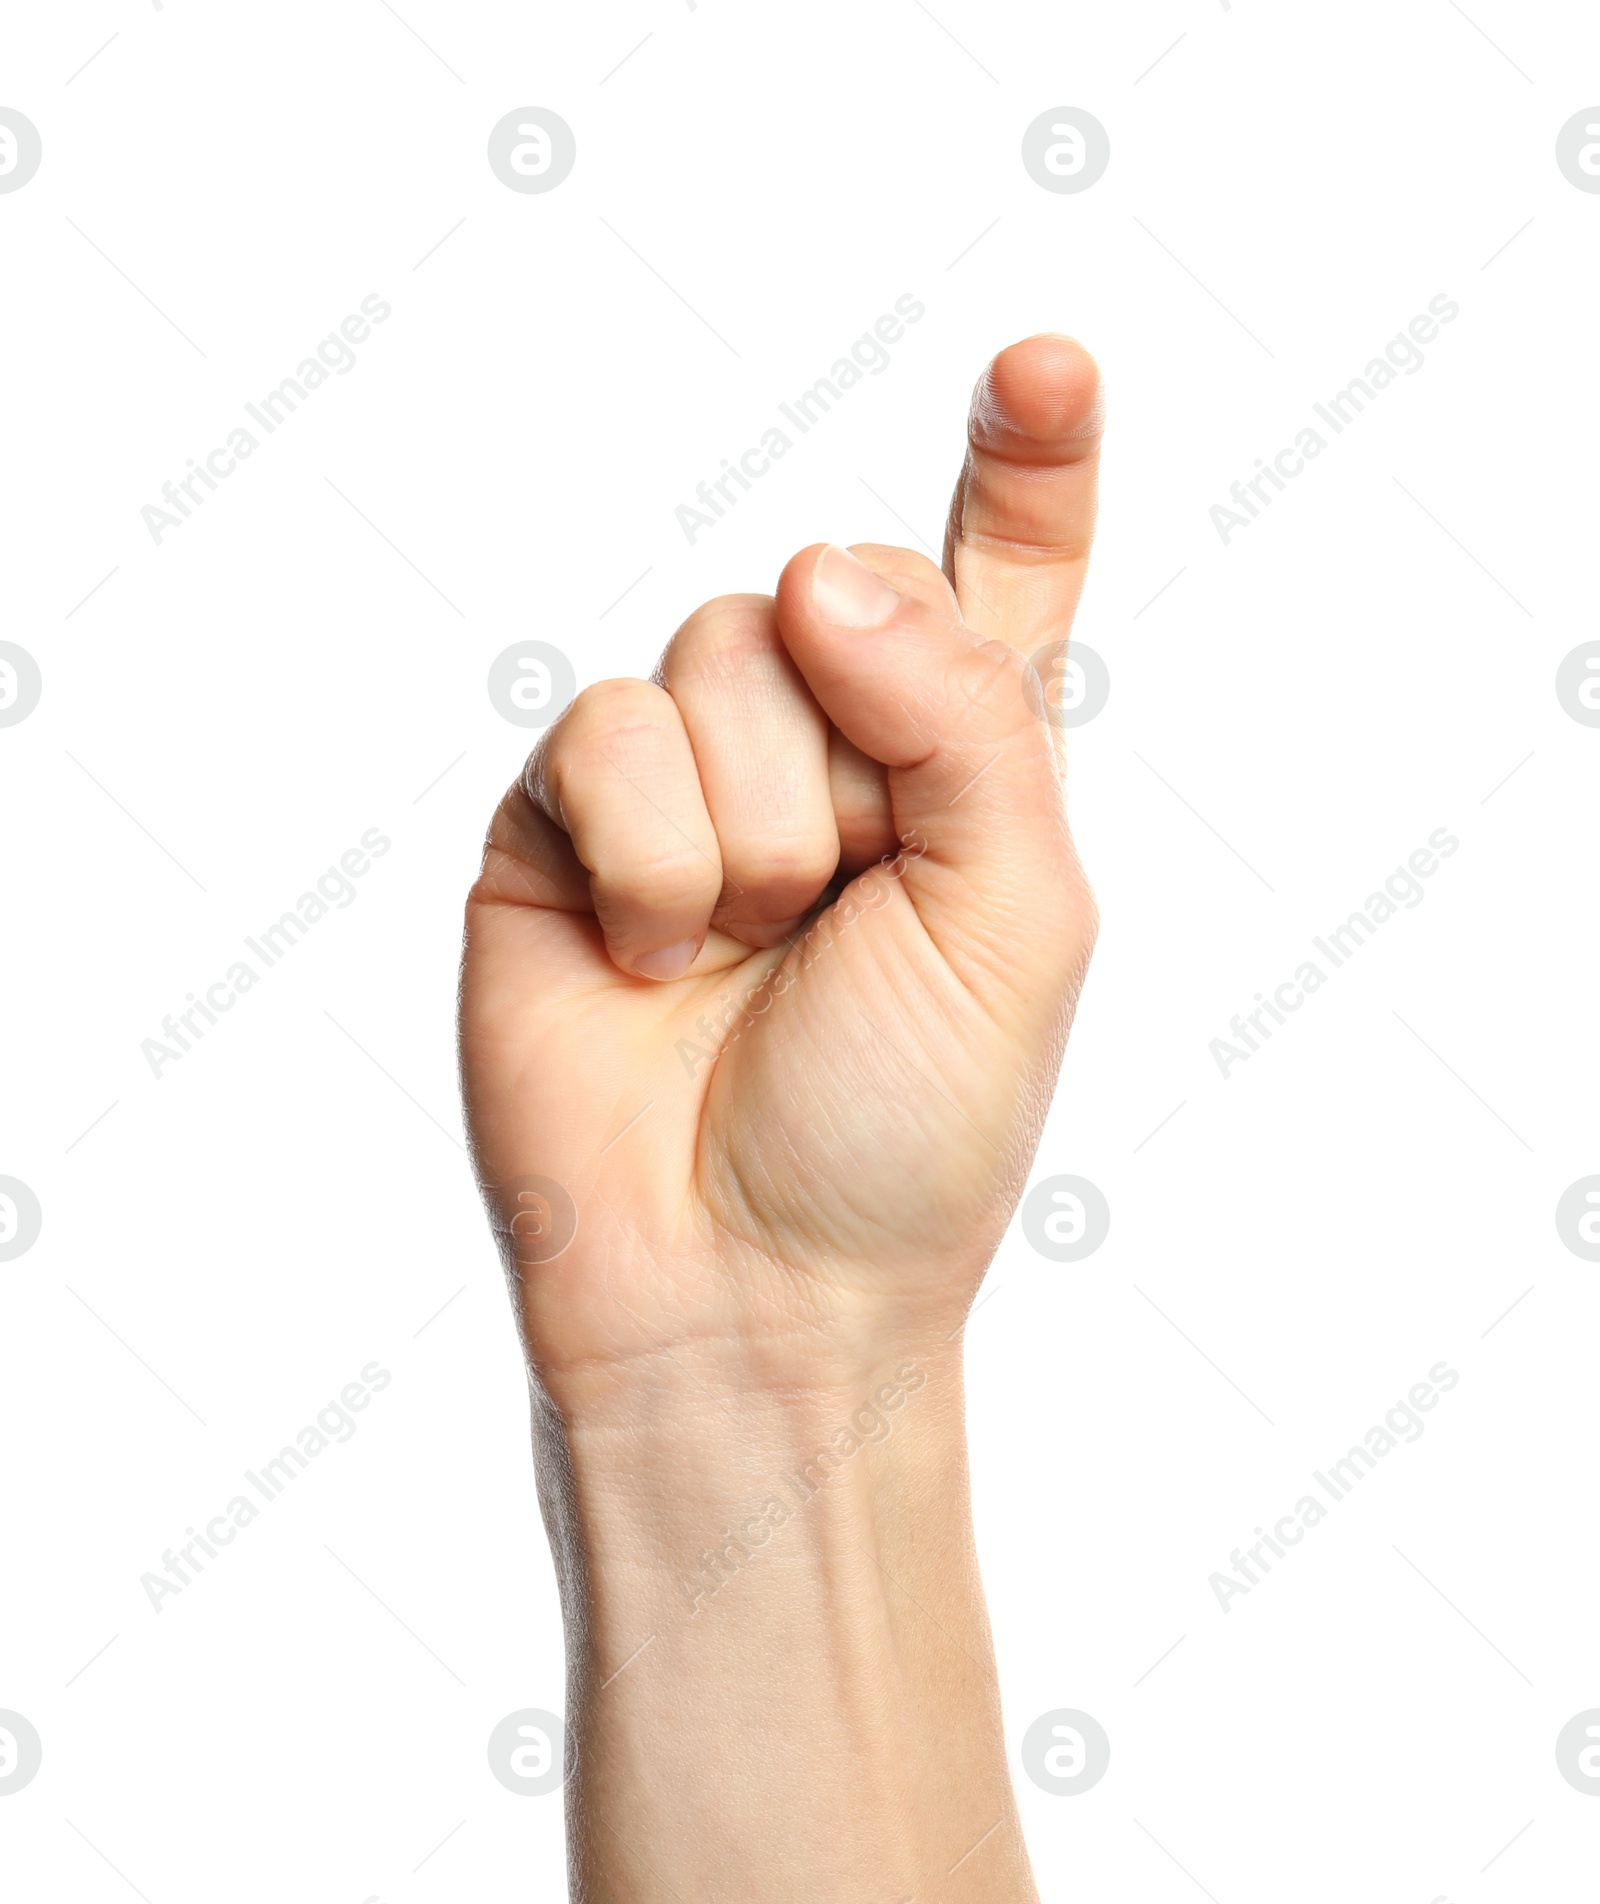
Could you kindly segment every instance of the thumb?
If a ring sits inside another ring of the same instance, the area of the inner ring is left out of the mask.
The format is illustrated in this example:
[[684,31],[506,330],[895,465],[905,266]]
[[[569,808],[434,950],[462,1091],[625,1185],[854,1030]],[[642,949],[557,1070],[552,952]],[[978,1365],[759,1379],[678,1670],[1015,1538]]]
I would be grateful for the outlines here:
[[1093,905],[1067,829],[1057,752],[1036,676],[1020,650],[976,635],[952,614],[898,591],[841,547],[818,544],[787,564],[776,595],[779,634],[822,708],[849,742],[886,767],[895,828],[905,854],[904,889],[940,950],[966,967],[977,963],[1013,985],[1035,986],[1050,969],[1080,968],[1093,940]]

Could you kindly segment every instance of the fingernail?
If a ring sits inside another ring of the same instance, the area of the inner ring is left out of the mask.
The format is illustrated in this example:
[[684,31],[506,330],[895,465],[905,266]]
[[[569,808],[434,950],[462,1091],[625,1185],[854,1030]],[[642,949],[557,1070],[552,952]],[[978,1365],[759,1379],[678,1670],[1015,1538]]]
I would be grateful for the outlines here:
[[820,615],[834,625],[851,628],[874,628],[886,625],[900,605],[901,597],[878,576],[841,547],[827,545],[818,560],[812,579],[813,600]]
[[685,973],[696,955],[697,943],[694,939],[687,939],[673,945],[641,956],[635,960],[635,970],[641,975],[654,980],[665,981],[676,979]]

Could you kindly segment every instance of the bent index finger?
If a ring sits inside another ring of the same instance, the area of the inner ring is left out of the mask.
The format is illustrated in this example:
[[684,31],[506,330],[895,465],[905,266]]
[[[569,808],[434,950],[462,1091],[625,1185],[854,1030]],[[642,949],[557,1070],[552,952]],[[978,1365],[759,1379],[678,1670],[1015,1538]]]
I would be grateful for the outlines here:
[[1081,345],[1066,336],[1042,334],[1011,345],[992,361],[974,392],[969,422],[969,448],[949,511],[944,567],[956,589],[964,618],[976,631],[1031,652],[1049,641],[1066,639],[1083,584],[1095,524],[1098,466],[1104,407],[1098,366]]

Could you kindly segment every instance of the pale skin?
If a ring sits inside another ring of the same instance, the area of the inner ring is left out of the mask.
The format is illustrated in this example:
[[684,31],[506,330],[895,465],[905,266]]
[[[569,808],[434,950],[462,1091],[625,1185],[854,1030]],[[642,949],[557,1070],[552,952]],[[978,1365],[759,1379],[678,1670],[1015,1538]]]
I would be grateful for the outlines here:
[[587,1904],[1019,1904],[1037,1898],[1016,1814],[968,1505],[960,1349],[963,1320],[1025,1184],[1093,943],[1096,912],[1065,821],[1061,753],[1027,657],[1068,635],[1092,541],[1102,404],[1095,364],[1071,339],[1041,335],[1004,350],[978,382],[942,569],[898,547],[806,548],[785,567],[775,593],[711,600],[673,636],[653,681],[613,680],[586,689],[545,736],[495,814],[468,911],[461,1003],[461,1069],[476,1162],[512,1281],[530,1372],[541,1499],[557,1562],[568,1634],[569,1826],[573,1896]]

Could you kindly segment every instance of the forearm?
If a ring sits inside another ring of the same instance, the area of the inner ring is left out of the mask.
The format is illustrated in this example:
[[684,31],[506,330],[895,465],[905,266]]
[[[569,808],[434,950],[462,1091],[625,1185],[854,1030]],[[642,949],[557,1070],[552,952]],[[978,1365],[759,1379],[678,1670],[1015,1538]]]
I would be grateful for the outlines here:
[[625,1399],[540,1409],[540,1484],[562,1575],[568,1635],[573,1887],[583,1904],[897,1904],[938,1894],[943,1904],[1024,1904],[1035,1896],[1009,1785],[991,1646],[971,1536],[959,1356],[950,1350],[890,1358],[859,1390],[750,1395],[688,1373],[681,1358],[641,1369]]

